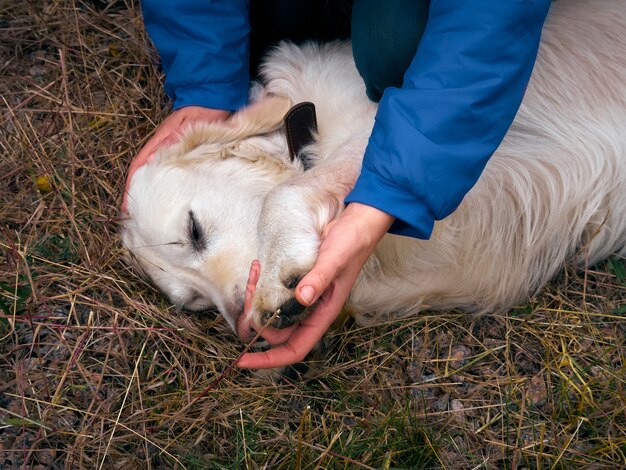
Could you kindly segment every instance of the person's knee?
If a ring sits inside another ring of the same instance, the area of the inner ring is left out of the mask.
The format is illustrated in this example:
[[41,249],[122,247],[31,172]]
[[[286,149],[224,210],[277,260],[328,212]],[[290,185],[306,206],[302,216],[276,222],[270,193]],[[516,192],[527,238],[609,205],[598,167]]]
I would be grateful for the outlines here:
[[391,86],[401,87],[404,74],[413,59],[424,30],[428,15],[429,0],[400,0],[385,2],[370,0],[355,0],[352,15],[352,36],[353,52],[357,68],[365,83],[368,96],[374,101],[379,101],[384,90]]

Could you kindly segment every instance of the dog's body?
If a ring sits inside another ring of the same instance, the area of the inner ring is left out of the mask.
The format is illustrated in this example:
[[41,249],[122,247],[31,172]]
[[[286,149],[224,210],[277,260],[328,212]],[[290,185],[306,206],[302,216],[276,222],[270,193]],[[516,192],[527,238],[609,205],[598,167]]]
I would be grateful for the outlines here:
[[[506,309],[543,286],[568,260],[581,264],[597,262],[612,253],[626,254],[626,12],[620,0],[587,1],[556,1],[545,26],[539,56],[522,105],[509,132],[477,183],[453,215],[437,223],[430,241],[387,235],[367,263],[349,297],[349,309],[359,323],[375,322],[381,314],[407,315],[425,308],[488,311]],[[297,46],[285,44],[271,54],[264,67],[265,86],[258,103],[236,115],[230,123],[198,126],[188,131],[179,144],[161,150],[154,161],[136,172],[128,196],[129,219],[124,223],[123,240],[152,280],[175,302],[193,310],[215,305],[235,330],[251,259],[260,258],[261,274],[249,316],[258,325],[265,312],[272,312],[293,297],[292,281],[310,270],[317,256],[321,231],[343,209],[343,200],[356,180],[377,108],[367,98],[347,43]],[[290,103],[314,101],[318,112],[319,131],[316,142],[306,149],[315,166],[306,172],[299,162],[290,162],[284,133],[276,129]]]

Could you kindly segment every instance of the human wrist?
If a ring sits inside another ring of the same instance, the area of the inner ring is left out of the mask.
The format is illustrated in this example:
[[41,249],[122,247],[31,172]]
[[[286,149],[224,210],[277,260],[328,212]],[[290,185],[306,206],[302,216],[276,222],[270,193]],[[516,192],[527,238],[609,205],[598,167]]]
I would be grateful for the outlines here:
[[230,116],[231,112],[227,110],[211,108],[208,108],[200,106],[190,105],[191,106],[186,106],[175,109],[172,113],[172,115],[177,114],[181,114],[185,115],[189,117],[206,119],[210,121],[217,120],[225,120]]
[[376,242],[387,232],[395,220],[395,217],[383,211],[372,206],[356,202],[353,202],[348,204],[344,212],[343,216],[352,220],[366,233],[370,233]]

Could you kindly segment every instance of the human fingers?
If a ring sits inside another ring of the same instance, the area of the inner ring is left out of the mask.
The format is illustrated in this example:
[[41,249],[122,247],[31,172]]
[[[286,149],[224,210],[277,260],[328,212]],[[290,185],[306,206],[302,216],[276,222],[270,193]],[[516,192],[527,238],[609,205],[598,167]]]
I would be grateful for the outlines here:
[[318,342],[338,316],[345,301],[345,292],[341,289],[335,289],[333,285],[324,295],[311,313],[293,332],[286,343],[264,352],[252,353],[246,353],[237,362],[237,367],[257,369],[281,367],[302,361]]
[[316,262],[312,269],[303,277],[296,288],[295,293],[296,298],[300,304],[307,306],[312,305],[330,285],[344,266],[347,261],[346,256],[347,252],[341,241],[334,240],[333,235],[331,223],[325,230]]
[[157,149],[167,141],[172,144],[176,139],[177,132],[183,125],[187,121],[192,110],[187,110],[187,108],[183,108],[175,111],[167,117],[156,129],[154,133],[138,153],[131,163],[131,169],[135,169],[148,162]]
[[155,139],[153,136],[146,144],[137,155],[130,163],[126,178],[123,199],[122,210],[127,211],[127,199],[131,181],[134,174],[138,169],[152,159],[154,154],[162,139]]
[[285,328],[279,329],[269,326],[262,331],[261,336],[266,341],[272,346],[277,346],[286,343],[297,329],[299,325],[295,324]]
[[123,197],[122,210],[127,211],[127,196],[131,181],[134,174],[140,167],[152,160],[157,149],[164,145],[171,145],[178,141],[182,132],[183,128],[195,122],[209,122],[225,120],[230,115],[229,111],[205,108],[196,106],[189,106],[176,110],[171,114],[158,126],[153,135],[146,143],[139,152],[135,158],[131,161],[127,175]]
[[311,305],[339,273],[347,269],[352,270],[356,267],[360,269],[393,222],[394,217],[373,207],[357,203],[351,203],[339,217],[330,223],[324,230],[317,262],[313,268],[301,281],[296,289],[296,298],[303,305]]
[[166,118],[156,130],[153,136],[149,139],[136,156],[131,162],[127,174],[123,197],[122,210],[127,211],[127,197],[131,182],[135,172],[142,166],[150,161],[154,158],[154,154],[167,138],[169,138],[174,130],[181,126],[185,117],[177,114],[172,114]]
[[[319,301],[311,312],[291,335],[285,344],[265,352],[244,355],[238,363],[239,367],[260,368],[280,367],[303,360],[327,330],[337,317],[348,297],[360,270],[375,247],[393,221],[393,217],[369,206],[349,205],[345,212],[325,230],[317,262],[310,272],[302,279],[296,289],[296,299],[304,305],[311,305],[319,296]],[[305,292],[308,288],[313,292]]]
[[256,258],[251,265],[247,282],[245,295],[244,302],[244,312],[250,311],[252,299],[257,284],[260,272],[260,263]]
[[[250,319],[246,317],[246,313],[250,311],[252,304],[252,299],[259,277],[261,268],[259,261],[255,259],[252,263],[250,269],[246,286],[244,301],[244,309],[237,322],[237,332],[242,341],[247,342],[251,341],[255,334],[249,323]],[[278,329],[270,327],[265,328],[262,333],[262,337],[271,345],[278,345],[286,342],[296,327],[296,324],[290,327],[282,329]]]

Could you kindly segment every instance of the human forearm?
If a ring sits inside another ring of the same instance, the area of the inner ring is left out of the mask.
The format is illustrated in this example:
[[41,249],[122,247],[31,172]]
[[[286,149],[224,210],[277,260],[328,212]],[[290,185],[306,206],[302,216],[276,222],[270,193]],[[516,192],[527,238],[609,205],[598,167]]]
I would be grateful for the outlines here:
[[249,82],[248,66],[249,6],[247,0],[211,1],[181,0],[142,0],[142,7],[146,28],[160,55],[163,68],[166,75],[165,90],[174,102],[174,109],[192,105],[216,109],[235,110],[247,103]]
[[549,0],[497,2],[488,1],[458,2],[440,0],[432,2],[428,24],[417,53],[406,75],[403,87],[387,89],[381,101],[376,122],[363,164],[363,171],[347,201],[365,203],[391,213],[400,219],[392,228],[391,232],[428,239],[434,222],[449,215],[476,182],[489,158],[500,144],[520,105],[535,59],[543,22],[550,4]]

